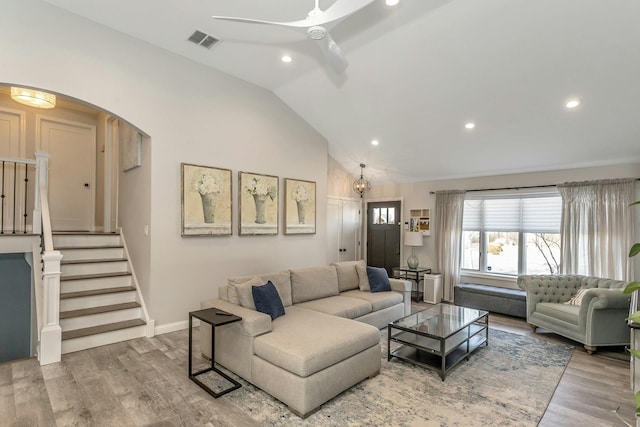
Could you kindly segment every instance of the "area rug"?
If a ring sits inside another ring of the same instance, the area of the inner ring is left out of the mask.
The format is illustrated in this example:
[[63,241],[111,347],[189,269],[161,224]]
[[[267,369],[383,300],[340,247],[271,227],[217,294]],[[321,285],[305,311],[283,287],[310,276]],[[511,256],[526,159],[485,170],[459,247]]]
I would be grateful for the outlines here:
[[381,332],[382,366],[380,374],[374,378],[363,381],[324,404],[319,411],[303,420],[290,412],[285,405],[240,378],[243,387],[225,396],[262,426],[503,426],[536,426],[542,417],[571,356],[574,347],[549,342],[531,337],[490,329],[489,347],[483,346],[450,372],[443,382],[436,372],[394,359],[386,361],[386,331]]

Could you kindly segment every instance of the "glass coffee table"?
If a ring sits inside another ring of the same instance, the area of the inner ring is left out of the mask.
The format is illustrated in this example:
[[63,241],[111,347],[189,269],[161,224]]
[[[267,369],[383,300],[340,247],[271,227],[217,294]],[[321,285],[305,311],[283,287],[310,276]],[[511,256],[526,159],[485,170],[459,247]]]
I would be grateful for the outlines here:
[[[423,367],[437,370],[444,382],[447,373],[463,360],[468,360],[470,354],[484,344],[488,346],[489,312],[465,307],[447,304],[439,304],[428,309],[417,312],[393,322],[388,325],[388,343],[387,352],[389,361],[393,357],[410,362]],[[391,351],[391,342],[402,344],[395,350]]]

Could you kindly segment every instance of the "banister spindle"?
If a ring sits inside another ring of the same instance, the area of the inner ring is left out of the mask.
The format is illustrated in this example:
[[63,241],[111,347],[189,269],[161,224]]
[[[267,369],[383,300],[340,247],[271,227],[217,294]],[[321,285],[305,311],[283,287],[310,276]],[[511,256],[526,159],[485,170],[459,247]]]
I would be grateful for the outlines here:
[[27,234],[27,219],[28,215],[27,211],[28,191],[28,164],[25,163],[24,166],[25,170],[24,187],[24,213],[23,234]]
[[1,202],[0,223],[0,234],[4,234],[4,218],[5,196],[5,162],[3,159],[2,164],[2,192],[0,196]]
[[16,234],[16,215],[17,209],[16,205],[17,189],[17,163],[14,162],[14,166],[13,171],[14,171],[13,178],[13,215],[12,234]]

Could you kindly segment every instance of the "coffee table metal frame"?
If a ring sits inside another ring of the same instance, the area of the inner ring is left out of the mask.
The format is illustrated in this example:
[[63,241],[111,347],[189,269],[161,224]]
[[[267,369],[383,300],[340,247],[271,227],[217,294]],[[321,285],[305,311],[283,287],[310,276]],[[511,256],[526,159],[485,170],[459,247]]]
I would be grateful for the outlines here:
[[[210,308],[189,312],[189,359],[188,364],[189,378],[216,399],[217,398],[229,392],[240,388],[241,384],[217,368],[215,366],[215,331],[216,327],[236,322],[241,321],[241,317],[213,308]],[[211,354],[210,367],[206,368],[194,373],[192,369],[192,320],[194,317],[205,323],[211,324]],[[196,377],[200,375],[212,371],[223,377],[234,385],[219,392],[214,391]]]
[[[430,369],[436,370],[444,382],[448,372],[463,360],[468,360],[470,354],[484,344],[488,347],[489,312],[448,304],[439,304],[430,308],[404,317],[388,325],[387,359],[390,360],[394,357]],[[391,352],[391,342],[401,343],[400,347]]]

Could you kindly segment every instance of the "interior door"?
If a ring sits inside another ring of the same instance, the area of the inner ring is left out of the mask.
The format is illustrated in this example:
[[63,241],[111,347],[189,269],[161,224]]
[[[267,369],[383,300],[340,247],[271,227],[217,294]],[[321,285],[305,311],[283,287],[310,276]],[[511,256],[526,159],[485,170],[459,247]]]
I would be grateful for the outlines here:
[[327,261],[330,263],[341,261],[348,261],[360,259],[360,252],[361,202],[357,200],[335,199],[329,198],[327,208]]
[[57,231],[88,231],[94,229],[95,199],[96,132],[95,126],[46,118],[40,118],[39,123],[39,146],[41,150],[49,153],[49,201],[51,216],[52,228]]
[[[16,222],[15,229],[24,231],[23,223],[19,220],[23,218],[24,210],[24,186],[19,184],[24,182],[24,164],[17,167],[12,162],[0,162],[0,193],[2,197],[0,201],[1,214],[0,223],[4,232],[12,232],[14,228],[14,217]],[[2,109],[0,113],[0,157],[7,158],[25,158],[23,136],[24,114]],[[33,179],[34,168],[30,168],[31,175],[29,179]],[[14,199],[14,180],[17,185]]]
[[392,202],[383,202],[369,203],[367,206],[367,265],[386,268],[389,277],[392,277],[392,268],[400,266],[400,242],[401,220],[401,206],[399,201]]
[[341,244],[339,254],[339,261],[353,261],[360,258],[359,250],[360,240],[360,229],[361,223],[360,219],[361,213],[361,201],[345,200],[343,201],[342,216],[342,227]]

